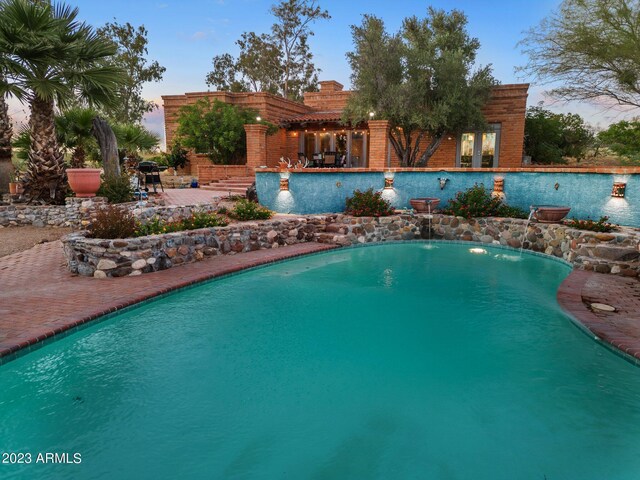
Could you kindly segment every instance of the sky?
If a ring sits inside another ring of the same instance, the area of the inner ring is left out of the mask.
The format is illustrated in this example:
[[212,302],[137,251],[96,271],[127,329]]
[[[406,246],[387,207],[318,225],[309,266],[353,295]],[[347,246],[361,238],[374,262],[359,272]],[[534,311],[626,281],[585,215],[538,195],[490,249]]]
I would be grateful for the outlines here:
[[[88,0],[66,0],[69,4],[79,7],[81,19],[96,27],[115,20],[120,23],[129,22],[135,26],[144,25],[148,31],[148,57],[167,67],[162,82],[144,85],[143,96],[157,103],[161,107],[145,117],[144,123],[151,130],[164,137],[164,128],[161,96],[208,90],[204,77],[212,68],[212,57],[224,53],[238,54],[235,42],[244,31],[268,32],[274,20],[269,11],[275,0],[115,0],[104,1]],[[395,32],[400,28],[403,18],[414,15],[425,17],[428,5],[447,10],[460,9],[468,16],[468,29],[471,35],[479,39],[481,46],[477,60],[480,65],[492,64],[494,76],[502,83],[528,83],[532,80],[515,73],[515,67],[525,65],[527,60],[517,45],[527,30],[535,26],[558,7],[560,0],[459,0],[422,2],[415,0],[320,0],[320,5],[329,11],[332,18],[312,25],[315,34],[309,41],[316,66],[321,69],[320,80],[337,80],[348,89],[350,85],[350,70],[345,54],[353,48],[350,26],[361,24],[362,14],[373,14],[383,19],[389,31]],[[536,105],[543,100],[546,108],[559,113],[580,113],[589,124],[602,127],[625,118],[630,113],[578,103],[567,104],[555,102],[544,95],[544,86],[532,84],[529,91],[528,105]],[[25,118],[27,108],[11,101],[9,110],[17,124]]]

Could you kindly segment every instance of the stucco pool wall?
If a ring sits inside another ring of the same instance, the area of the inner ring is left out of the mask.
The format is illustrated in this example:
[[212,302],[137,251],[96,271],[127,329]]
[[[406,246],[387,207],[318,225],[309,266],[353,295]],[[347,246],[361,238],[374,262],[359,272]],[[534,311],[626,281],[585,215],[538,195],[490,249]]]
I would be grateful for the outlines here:
[[[622,173],[615,171],[603,173],[508,171],[394,171],[394,188],[383,190],[383,194],[396,208],[409,208],[409,199],[419,197],[436,197],[441,199],[441,206],[445,206],[456,193],[481,183],[492,190],[494,178],[504,178],[505,203],[527,209],[533,204],[567,205],[572,208],[569,217],[598,219],[602,216],[608,216],[610,221],[623,225],[640,226],[640,199],[637,194],[640,187],[639,173],[626,173],[627,169],[619,169]],[[281,172],[271,171],[256,171],[257,192],[261,203],[274,211],[281,213],[312,214],[344,211],[346,198],[357,189],[364,190],[371,188],[382,191],[386,172],[382,171],[344,171],[325,172],[289,172],[289,191],[280,191]],[[627,184],[624,198],[611,197],[613,182],[623,182]],[[444,190],[440,188],[439,178],[448,178]]]

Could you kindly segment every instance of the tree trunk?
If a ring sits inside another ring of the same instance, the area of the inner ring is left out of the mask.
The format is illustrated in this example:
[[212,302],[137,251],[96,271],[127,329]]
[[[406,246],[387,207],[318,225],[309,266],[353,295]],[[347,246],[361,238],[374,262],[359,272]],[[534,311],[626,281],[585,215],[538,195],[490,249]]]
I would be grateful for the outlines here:
[[85,164],[86,157],[86,153],[83,146],[78,146],[74,149],[71,160],[71,164],[72,168],[84,168]]
[[24,195],[29,198],[30,202],[37,201],[48,203],[64,204],[68,187],[63,155],[58,146],[55,129],[54,116],[54,105],[52,100],[45,100],[35,97],[30,101],[31,113],[29,124],[32,142],[30,147],[28,165],[24,180]]
[[430,143],[427,148],[418,161],[416,166],[423,167],[427,166],[428,162],[432,156],[438,148],[442,142],[445,134],[441,133],[432,137]]
[[107,121],[97,116],[93,121],[93,133],[98,142],[104,167],[105,177],[118,177],[121,175],[119,159],[117,145],[117,141],[114,133]]
[[11,146],[12,126],[8,113],[8,106],[4,97],[5,96],[0,95],[0,194],[9,192],[9,185],[10,177],[14,170],[12,162],[12,150]]

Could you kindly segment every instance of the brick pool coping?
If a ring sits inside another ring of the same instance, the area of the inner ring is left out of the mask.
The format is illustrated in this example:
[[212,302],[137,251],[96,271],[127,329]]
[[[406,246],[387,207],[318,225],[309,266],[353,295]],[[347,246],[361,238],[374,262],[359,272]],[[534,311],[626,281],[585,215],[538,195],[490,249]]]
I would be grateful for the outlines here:
[[[557,293],[557,300],[560,305],[585,332],[633,363],[640,366],[640,282],[636,279],[620,277],[581,270],[573,270],[560,286]],[[613,313],[590,308],[592,303],[600,303],[610,305],[616,309]]]
[[101,280],[73,275],[67,270],[61,241],[38,245],[27,251],[0,258],[0,364],[13,359],[16,353],[22,354],[41,346],[43,341],[53,338],[98,318],[151,298],[206,280],[258,266],[311,253],[334,249],[335,245],[324,245],[312,242],[227,256],[220,256],[184,266],[139,277],[111,278]]
[[[72,275],[66,268],[61,242],[57,241],[36,246],[30,250],[0,258],[0,364],[13,359],[15,355],[40,347],[44,341],[66,333],[97,318],[162,294],[209,279],[285,259],[336,248],[333,244],[302,243],[275,249],[263,250],[228,256],[218,256],[195,263],[142,276],[104,279],[98,282],[91,278]],[[583,329],[594,335],[630,360],[640,364],[640,282],[635,279],[575,270],[562,283],[557,293],[558,302]],[[594,312],[587,305],[595,302],[609,304],[616,308],[615,312]]]

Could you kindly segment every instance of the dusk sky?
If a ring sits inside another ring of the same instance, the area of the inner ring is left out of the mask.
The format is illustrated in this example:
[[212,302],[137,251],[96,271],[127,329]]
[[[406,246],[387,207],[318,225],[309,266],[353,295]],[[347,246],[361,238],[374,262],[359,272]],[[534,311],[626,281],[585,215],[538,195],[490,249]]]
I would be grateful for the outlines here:
[[[169,0],[77,0],[68,2],[79,7],[81,18],[96,27],[114,19],[121,23],[144,24],[149,32],[149,58],[157,60],[167,69],[162,82],[145,85],[144,96],[161,105],[161,95],[207,90],[205,75],[211,70],[213,56],[227,52],[237,54],[235,42],[243,31],[268,32],[274,19],[268,11],[275,0],[184,0],[180,2]],[[350,26],[361,22],[362,15],[366,13],[375,14],[384,20],[389,31],[397,31],[404,17],[415,15],[424,17],[428,5],[449,10],[455,8],[465,12],[469,19],[468,30],[481,41],[478,64],[492,64],[495,77],[503,84],[526,82],[530,79],[518,77],[513,68],[526,64],[526,59],[516,45],[525,31],[537,24],[560,4],[560,0],[539,0],[535,2],[520,0],[503,1],[493,0],[441,1],[422,2],[413,0],[351,1],[324,0],[319,3],[330,12],[332,19],[312,25],[315,35],[309,42],[317,65],[321,70],[320,80],[336,80],[350,88],[350,70],[344,53],[352,49]],[[545,106],[555,111],[581,113],[590,124],[604,126],[626,117],[618,110],[597,108],[582,104],[567,105],[554,103],[543,96],[543,87],[532,84],[529,93],[529,106],[545,99]],[[163,114],[161,107],[144,119],[148,128],[163,136]],[[25,107],[12,101],[10,112],[20,122]]]

